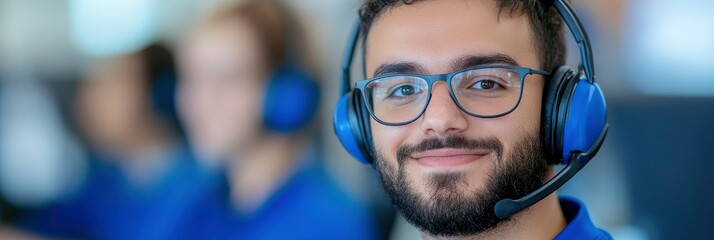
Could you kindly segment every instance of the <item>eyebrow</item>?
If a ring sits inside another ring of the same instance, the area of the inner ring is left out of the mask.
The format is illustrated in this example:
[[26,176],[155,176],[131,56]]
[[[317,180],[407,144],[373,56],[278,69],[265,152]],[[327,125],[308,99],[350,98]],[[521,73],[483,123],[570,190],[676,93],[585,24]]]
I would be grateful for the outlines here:
[[489,55],[483,55],[475,56],[471,55],[462,57],[457,59],[452,62],[452,71],[457,71],[469,68],[485,65],[501,64],[511,66],[519,66],[518,62],[512,57],[504,54],[491,54]]
[[378,76],[387,74],[402,73],[408,73],[425,74],[427,71],[420,65],[416,63],[412,62],[400,62],[396,63],[391,63],[380,65],[375,71],[373,76]]
[[[502,64],[512,66],[520,66],[514,58],[504,54],[490,54],[488,55],[470,55],[461,57],[454,60],[451,65],[452,71],[456,71],[479,66],[493,64]],[[426,74],[427,72],[423,66],[414,62],[398,62],[396,63],[389,63],[380,65],[375,71],[373,76],[375,77],[387,74],[410,73],[415,74]]]

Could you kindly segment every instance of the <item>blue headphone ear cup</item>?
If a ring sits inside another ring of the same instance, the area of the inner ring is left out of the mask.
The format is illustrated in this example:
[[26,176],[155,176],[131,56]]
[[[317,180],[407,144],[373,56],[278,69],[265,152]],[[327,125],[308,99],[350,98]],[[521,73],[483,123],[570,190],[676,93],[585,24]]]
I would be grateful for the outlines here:
[[578,80],[573,80],[573,86],[571,98],[568,101],[569,106],[563,110],[567,111],[566,118],[562,124],[562,147],[561,152],[566,164],[570,155],[575,152],[587,152],[593,156],[596,152],[588,152],[593,149],[597,151],[601,143],[598,140],[602,141],[601,136],[607,125],[607,114],[605,98],[600,87],[597,83],[591,83],[583,76]]
[[349,153],[360,162],[364,164],[372,164],[372,158],[368,151],[365,130],[362,117],[360,117],[361,109],[359,105],[359,99],[353,91],[344,95],[338,100],[333,117],[333,124],[334,130],[340,142],[347,151]]
[[576,75],[576,71],[569,67],[561,65],[547,82],[544,88],[543,98],[542,129],[541,129],[545,150],[546,157],[549,163],[555,164],[562,163],[560,154],[561,150],[561,146],[559,142],[562,142],[559,127],[559,115],[562,115],[561,109],[567,106],[567,104],[563,105],[566,93],[567,85]]
[[263,108],[263,122],[265,127],[270,131],[283,133],[295,131],[305,126],[312,118],[318,107],[319,101],[319,89],[315,81],[298,71],[288,68],[284,68],[277,71],[272,75],[267,84]]

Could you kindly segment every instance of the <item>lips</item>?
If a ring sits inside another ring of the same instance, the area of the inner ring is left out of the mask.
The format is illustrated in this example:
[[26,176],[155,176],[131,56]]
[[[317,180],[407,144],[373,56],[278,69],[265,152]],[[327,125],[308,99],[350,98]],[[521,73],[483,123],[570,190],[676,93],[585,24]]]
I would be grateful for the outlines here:
[[456,167],[468,164],[477,160],[483,157],[489,153],[489,151],[485,150],[461,149],[446,148],[442,149],[438,149],[415,153],[410,157],[415,160],[420,164],[427,167],[444,168]]

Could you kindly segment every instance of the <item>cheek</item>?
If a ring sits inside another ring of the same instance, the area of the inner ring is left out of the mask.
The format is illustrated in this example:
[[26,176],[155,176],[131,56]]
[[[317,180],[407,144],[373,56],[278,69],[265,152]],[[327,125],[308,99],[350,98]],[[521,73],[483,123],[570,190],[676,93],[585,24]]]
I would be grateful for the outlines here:
[[375,150],[380,152],[385,157],[389,164],[395,167],[397,166],[396,151],[403,144],[408,143],[409,137],[411,133],[414,133],[420,131],[416,128],[414,123],[402,126],[387,126],[380,124],[372,119],[371,120],[371,131]]
[[84,125],[90,128],[90,134],[100,134],[102,138],[116,138],[135,130],[140,123],[139,121],[147,104],[144,103],[145,97],[127,83],[116,81],[112,79],[114,82],[93,83],[93,86],[88,86],[81,90],[79,102],[80,106],[80,115]]
[[407,144],[412,145],[419,143],[419,141],[424,139],[424,136],[421,136],[421,130],[419,130],[419,125],[415,122],[401,126],[386,126],[379,123],[372,119],[370,119],[372,134],[372,140],[374,143],[375,150],[379,152],[385,159],[388,166],[395,171],[399,168],[399,163],[397,159],[397,151],[399,147]]
[[541,122],[542,102],[542,81],[531,81],[530,84],[527,82],[520,102],[517,108],[511,113],[502,117],[494,119],[483,119],[484,131],[488,131],[490,135],[494,136],[501,140],[504,145],[505,154],[511,153],[515,143],[516,142],[528,136],[539,134]]
[[264,96],[262,88],[255,86],[244,86],[244,87],[228,89],[223,92],[223,100],[220,104],[225,111],[222,115],[226,120],[222,123],[226,129],[232,129],[230,132],[242,138],[251,137],[258,131],[263,128],[262,123],[262,112],[263,98]]
[[543,103],[542,105],[544,82],[542,79],[532,79],[535,81],[527,81],[524,87],[523,95],[521,101],[517,110],[519,115],[519,119],[524,121],[520,124],[525,128],[521,130],[531,134],[536,133],[540,130]]

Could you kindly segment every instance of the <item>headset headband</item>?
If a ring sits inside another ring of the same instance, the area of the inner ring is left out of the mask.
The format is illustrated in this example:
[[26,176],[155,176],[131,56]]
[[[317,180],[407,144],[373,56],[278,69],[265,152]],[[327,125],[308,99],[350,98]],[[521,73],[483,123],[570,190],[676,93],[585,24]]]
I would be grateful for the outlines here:
[[567,2],[567,0],[558,0],[554,2],[554,6],[566,24],[573,36],[579,48],[581,61],[581,66],[585,74],[586,78],[591,84],[595,82],[594,67],[591,45],[587,34],[584,30],[584,28],[579,19]]
[[351,77],[351,66],[359,37],[360,35],[361,21],[362,20],[358,18],[354,25],[347,43],[345,51],[343,55],[343,59],[341,69],[342,69],[341,95],[347,94],[351,89],[350,83]]
[[[586,78],[591,84],[595,82],[594,67],[591,45],[587,34],[579,19],[567,2],[567,0],[554,0],[552,4],[560,15],[577,43],[579,48],[581,62],[580,66],[584,72]],[[351,80],[351,65],[354,58],[355,52],[361,32],[361,19],[358,18],[355,23],[351,32],[344,52],[344,56],[341,67],[342,70],[341,95],[348,93],[352,88],[350,84]],[[544,4],[549,4],[549,2],[544,2]]]

